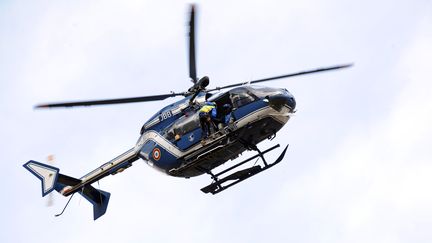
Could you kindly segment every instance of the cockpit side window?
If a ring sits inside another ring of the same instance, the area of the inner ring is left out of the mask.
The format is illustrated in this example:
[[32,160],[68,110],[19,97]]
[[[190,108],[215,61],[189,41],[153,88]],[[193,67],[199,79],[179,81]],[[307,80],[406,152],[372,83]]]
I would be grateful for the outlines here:
[[250,91],[253,92],[254,95],[260,98],[264,98],[268,96],[279,94],[282,94],[282,90],[280,89],[273,88],[267,87],[253,86],[255,87],[249,87]]
[[240,92],[232,93],[231,96],[232,102],[235,108],[236,106],[237,108],[243,106],[252,102],[255,101],[255,97],[252,93],[247,90],[241,90],[245,92]]

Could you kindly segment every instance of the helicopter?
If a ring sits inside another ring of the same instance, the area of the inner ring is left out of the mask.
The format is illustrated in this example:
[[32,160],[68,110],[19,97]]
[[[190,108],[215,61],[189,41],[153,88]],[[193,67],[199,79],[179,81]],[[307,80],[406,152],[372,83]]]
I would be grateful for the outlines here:
[[[183,96],[183,98],[163,108],[155,114],[142,126],[139,138],[134,147],[86,174],[79,179],[59,173],[61,171],[56,167],[32,160],[22,166],[41,180],[43,197],[55,190],[65,197],[71,196],[59,216],[63,213],[75,193],[79,193],[93,205],[93,215],[94,221],[105,214],[111,193],[95,188],[92,184],[109,175],[115,175],[132,166],[135,161],[142,159],[150,166],[171,176],[188,178],[206,174],[210,176],[212,182],[200,190],[205,193],[216,194],[272,167],[282,161],[288,148],[287,144],[274,162],[266,161],[265,154],[280,147],[280,143],[264,150],[259,149],[257,145],[264,140],[275,138],[276,134],[288,121],[296,111],[296,99],[287,89],[258,86],[252,84],[297,76],[346,68],[353,64],[339,65],[227,85],[206,89],[211,80],[206,76],[197,78],[195,51],[195,5],[191,5],[189,24],[189,76],[193,84],[187,91],[148,96],[114,99],[39,104],[35,108],[51,108],[121,104],[139,102],[159,101],[171,97]],[[211,134],[206,136],[200,119],[201,109],[205,104],[212,104],[216,115],[209,120]],[[218,173],[213,170],[230,161],[235,161],[244,151],[256,151],[254,156],[233,164]],[[252,160],[261,160],[261,164],[251,164]]]

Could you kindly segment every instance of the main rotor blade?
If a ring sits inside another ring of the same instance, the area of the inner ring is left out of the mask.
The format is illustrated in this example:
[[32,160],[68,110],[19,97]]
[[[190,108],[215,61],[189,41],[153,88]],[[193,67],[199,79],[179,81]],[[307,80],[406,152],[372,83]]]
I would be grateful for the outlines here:
[[193,83],[197,82],[196,68],[195,47],[195,6],[191,5],[190,19],[189,26],[189,67],[190,79],[191,77]]
[[323,68],[321,68],[313,70],[304,71],[285,75],[278,76],[267,78],[255,80],[252,81],[239,83],[225,86],[221,87],[215,87],[217,88],[207,90],[208,92],[218,90],[235,87],[251,83],[249,84],[264,82],[279,79],[292,77],[321,72],[328,71],[345,68],[351,67],[353,64],[344,64],[346,65],[341,65]]
[[70,102],[56,103],[52,103],[36,105],[35,108],[48,108],[69,107],[83,106],[102,105],[119,104],[130,103],[143,102],[152,101],[163,100],[170,97],[173,97],[181,95],[187,95],[184,93],[172,93],[170,94],[166,94],[150,96],[136,97],[126,98],[114,99],[94,100],[86,101]]

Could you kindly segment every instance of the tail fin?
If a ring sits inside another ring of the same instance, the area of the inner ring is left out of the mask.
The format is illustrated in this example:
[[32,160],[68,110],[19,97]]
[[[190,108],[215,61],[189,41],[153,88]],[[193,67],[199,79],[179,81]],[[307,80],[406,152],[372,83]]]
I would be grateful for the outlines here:
[[43,198],[45,196],[55,189],[55,185],[58,179],[59,172],[58,168],[30,160],[30,161],[23,165],[24,167],[41,180],[42,186],[42,194]]
[[[64,194],[68,189],[77,185],[83,182],[79,179],[64,175],[59,173],[59,169],[55,167],[31,160],[24,164],[23,166],[33,174],[41,180],[42,186],[42,196],[45,196],[54,190],[62,194]],[[96,189],[88,184],[84,184],[78,192],[88,201],[93,204],[94,220],[95,220],[104,215],[107,209],[108,204],[110,197],[110,193],[100,190]]]
[[90,185],[87,185],[82,188],[84,189],[79,192],[79,193],[93,205],[94,221],[103,215],[104,215],[107,209],[108,204],[110,197],[110,193],[100,190],[96,189]]

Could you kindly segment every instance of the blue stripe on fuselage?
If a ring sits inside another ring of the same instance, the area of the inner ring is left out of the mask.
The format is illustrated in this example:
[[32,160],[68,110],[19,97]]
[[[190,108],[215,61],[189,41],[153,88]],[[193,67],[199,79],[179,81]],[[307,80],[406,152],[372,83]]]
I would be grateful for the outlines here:
[[233,112],[235,119],[238,120],[268,105],[268,103],[263,101],[262,99],[255,101],[245,105],[238,108],[234,111]]

